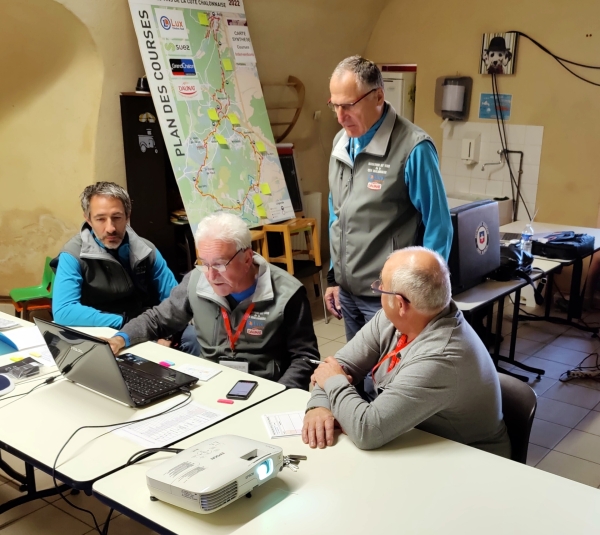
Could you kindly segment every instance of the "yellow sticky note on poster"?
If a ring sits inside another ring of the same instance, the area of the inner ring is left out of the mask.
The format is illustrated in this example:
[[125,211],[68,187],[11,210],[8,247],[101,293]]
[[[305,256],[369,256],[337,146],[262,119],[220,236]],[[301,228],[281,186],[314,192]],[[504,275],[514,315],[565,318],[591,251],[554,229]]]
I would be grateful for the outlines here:
[[208,114],[209,118],[213,121],[218,121],[219,119],[217,112],[215,109],[212,108],[208,110]]
[[256,147],[258,151],[262,153],[266,152],[266,148],[263,142],[259,141],[256,142]]
[[260,189],[263,194],[270,195],[271,193],[270,187],[268,183],[261,183],[260,185]]
[[206,13],[200,12],[198,14],[198,18],[201,25],[206,26],[210,25],[209,24],[208,16]]
[[257,214],[262,218],[267,218],[266,208],[265,210],[264,206],[260,206],[258,207],[257,208]]
[[216,134],[215,137],[219,145],[227,145],[227,141],[224,136],[220,135],[221,134]]
[[236,114],[232,113],[231,112],[228,116],[229,119],[232,125],[239,125],[240,123],[238,118]]
[[233,70],[233,66],[231,60],[227,58],[224,58],[222,64],[223,62],[223,66],[226,71],[231,71]]
[[257,208],[260,207],[263,203],[261,196],[259,194],[255,194],[254,196],[253,194],[253,201],[255,205]]

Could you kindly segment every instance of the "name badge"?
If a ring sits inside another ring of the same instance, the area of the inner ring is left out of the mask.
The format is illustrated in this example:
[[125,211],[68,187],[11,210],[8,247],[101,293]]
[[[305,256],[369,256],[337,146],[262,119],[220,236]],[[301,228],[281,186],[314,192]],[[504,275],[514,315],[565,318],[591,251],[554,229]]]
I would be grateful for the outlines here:
[[243,359],[219,359],[219,364],[227,367],[233,369],[246,373],[249,373],[249,364],[247,360]]

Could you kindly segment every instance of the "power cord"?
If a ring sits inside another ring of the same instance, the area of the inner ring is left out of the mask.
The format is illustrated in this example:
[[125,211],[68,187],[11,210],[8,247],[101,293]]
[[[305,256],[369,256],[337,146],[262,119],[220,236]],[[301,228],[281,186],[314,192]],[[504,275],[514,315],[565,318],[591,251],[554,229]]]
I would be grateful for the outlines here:
[[[567,382],[579,378],[590,378],[596,380],[600,380],[600,370],[599,355],[596,351],[589,354],[575,367],[562,373],[558,380],[562,382]],[[590,357],[595,355],[596,359],[594,366],[582,366],[583,363]]]
[[[533,220],[523,196],[521,193],[519,185],[515,177],[510,160],[505,121],[500,102],[498,83],[496,74],[492,74],[492,92],[494,99],[494,106],[498,130],[502,149],[509,172],[512,193],[514,199],[515,193],[521,200],[527,214],[528,219],[531,221]],[[515,215],[513,206],[513,220]]]
[[600,83],[594,82],[579,75],[565,65],[565,63],[584,68],[590,69],[599,70],[600,66],[595,66],[578,63],[559,56],[553,53],[543,45],[531,37],[524,33],[519,31],[511,31],[510,33],[514,33],[527,39],[558,62],[559,64],[575,77],[585,82],[595,86],[600,86]]
[[[8,399],[17,398],[22,398],[28,395],[39,388],[50,384],[54,382],[57,377],[62,377],[58,373],[57,375],[49,377],[44,381],[28,391],[23,393],[13,395],[6,397],[0,397],[0,402],[4,401]],[[4,408],[19,400],[16,400],[8,404],[2,406],[0,409]]]
[[153,454],[154,453],[163,452],[180,453],[184,449],[178,448],[161,447],[163,448],[150,448],[143,450],[139,451],[130,457],[125,466],[129,466],[138,462]]
[[[191,391],[186,387],[181,387],[180,390],[188,395],[184,400],[170,408],[157,414],[136,420],[131,421],[100,425],[88,426],[83,426],[75,430],[72,434],[60,449],[54,461],[52,468],[52,477],[55,488],[58,488],[58,481],[56,478],[56,468],[60,456],[69,443],[78,432],[84,429],[95,429],[111,427],[111,429],[95,438],[97,439],[118,429],[134,424],[152,419],[182,408],[191,402]],[[74,508],[84,512],[88,514],[92,517],[96,531],[101,535],[105,535],[108,531],[107,525],[112,514],[112,508],[102,531],[93,512],[78,506],[68,500],[66,496],[61,492],[59,492],[60,497],[69,505]],[[142,450],[142,452],[135,453],[133,457],[143,452],[148,450]],[[127,465],[132,464],[129,459]]]

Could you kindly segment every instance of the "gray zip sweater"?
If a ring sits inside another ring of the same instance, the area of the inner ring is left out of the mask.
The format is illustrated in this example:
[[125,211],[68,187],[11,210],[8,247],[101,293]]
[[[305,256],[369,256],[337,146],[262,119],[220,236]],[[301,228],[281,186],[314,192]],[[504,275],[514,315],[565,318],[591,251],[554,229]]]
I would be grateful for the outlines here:
[[[344,376],[339,375],[326,380],[324,391],[316,385],[307,407],[324,407],[331,410],[343,429],[355,444],[362,449],[378,448],[414,427],[467,445],[510,458],[510,442],[502,416],[500,387],[496,372],[488,351],[453,302],[431,321],[421,333],[400,352],[401,362],[387,373],[389,360],[378,368],[374,378],[380,395],[371,403],[364,401]],[[394,349],[398,341],[399,333],[381,310],[375,316],[335,357],[356,382],[362,380],[381,358]]]
[[[250,374],[279,382],[290,388],[308,389],[313,367],[304,358],[320,359],[305,287],[296,279],[285,271],[267,263],[260,255],[254,254],[254,262],[259,268],[257,286],[253,295],[242,301],[232,311],[227,299],[216,295],[203,273],[198,269],[192,270],[172,292],[168,299],[126,324],[120,331],[128,335],[132,344],[163,337],[182,330],[192,318],[204,358],[216,362],[222,357],[248,360]],[[235,346],[235,351],[231,350],[221,311],[223,307],[230,317],[231,327],[234,333],[252,301],[255,306]]]

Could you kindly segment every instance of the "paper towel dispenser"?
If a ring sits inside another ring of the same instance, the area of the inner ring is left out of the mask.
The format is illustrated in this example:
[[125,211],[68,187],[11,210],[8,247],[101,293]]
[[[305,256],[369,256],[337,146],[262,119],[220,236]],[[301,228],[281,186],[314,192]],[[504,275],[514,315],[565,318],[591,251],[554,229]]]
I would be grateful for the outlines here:
[[434,111],[444,119],[452,121],[466,121],[468,118],[472,85],[472,77],[442,77],[437,79]]

